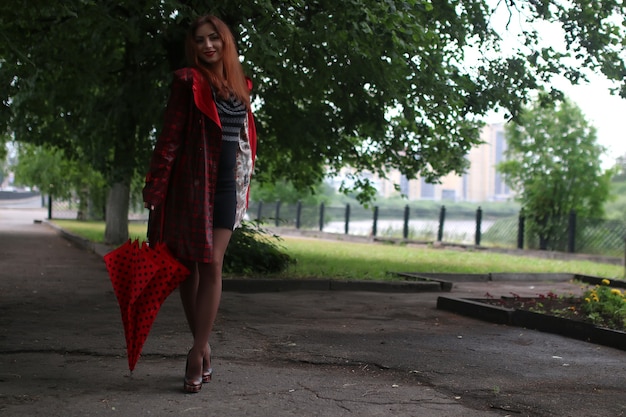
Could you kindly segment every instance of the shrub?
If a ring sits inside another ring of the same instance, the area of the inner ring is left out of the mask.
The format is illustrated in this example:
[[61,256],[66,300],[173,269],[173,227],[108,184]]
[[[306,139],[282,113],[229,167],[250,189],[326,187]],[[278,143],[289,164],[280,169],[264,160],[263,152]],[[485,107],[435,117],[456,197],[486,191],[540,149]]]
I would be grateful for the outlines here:
[[236,274],[266,274],[282,272],[291,265],[295,263],[295,259],[288,255],[278,243],[280,241],[280,237],[276,235],[271,235],[261,228],[258,224],[250,222],[244,222],[241,227],[235,230],[225,256],[224,263],[224,272]]

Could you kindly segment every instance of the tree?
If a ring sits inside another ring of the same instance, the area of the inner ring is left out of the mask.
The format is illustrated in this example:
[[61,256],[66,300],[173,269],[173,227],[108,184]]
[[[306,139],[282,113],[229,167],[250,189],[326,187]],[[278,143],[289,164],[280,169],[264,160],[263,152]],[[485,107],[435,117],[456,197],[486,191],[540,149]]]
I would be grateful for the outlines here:
[[4,102],[10,114],[0,120],[7,120],[18,141],[36,144],[50,144],[63,151],[70,160],[80,158],[103,174],[109,186],[106,208],[106,223],[105,240],[110,243],[120,243],[128,237],[128,213],[130,184],[134,175],[144,171],[167,92],[169,65],[166,44],[170,32],[177,30],[174,23],[168,31],[163,14],[174,13],[159,2],[91,1],[74,0],[59,5],[41,1],[28,8],[18,9],[7,4],[2,5],[2,31],[8,41],[3,45],[2,55],[7,57],[0,68],[0,76],[10,87]]
[[259,201],[271,203],[278,201],[289,204],[293,204],[300,202],[306,205],[318,205],[322,203],[328,203],[336,192],[330,185],[325,182],[320,183],[310,189],[303,190],[295,188],[293,184],[284,181],[280,181],[273,184],[267,183],[260,184],[253,180],[251,188],[250,198],[255,201]]
[[[514,119],[537,86],[550,83],[552,77],[560,73],[575,82],[582,80],[584,68],[601,71],[609,78],[625,83],[626,66],[620,49],[625,37],[620,25],[625,13],[618,0],[575,0],[570,2],[515,0],[490,5],[486,0],[455,1],[439,0],[353,0],[211,1],[211,7],[199,0],[68,0],[61,3],[36,0],[21,8],[5,1],[0,7],[0,79],[3,86],[0,131],[11,131],[19,142],[54,144],[72,157],[75,151],[106,177],[110,191],[107,204],[105,239],[112,244],[126,240],[129,193],[133,177],[144,173],[167,96],[171,70],[183,66],[182,40],[191,17],[209,11],[221,16],[235,31],[246,69],[255,84],[255,104],[260,142],[255,178],[264,183],[284,179],[303,189],[319,183],[328,169],[333,173],[346,166],[383,175],[386,170],[397,168],[409,178],[422,177],[432,181],[452,171],[461,172],[466,168],[465,154],[478,142],[482,116],[495,107],[505,108]],[[499,36],[493,29],[491,17],[502,10],[521,23],[520,46],[502,50]],[[550,21],[565,28],[565,52],[543,45],[531,22]],[[365,178],[354,182],[364,198],[371,197],[372,187]],[[469,47],[484,54],[470,65],[464,59]],[[559,98],[559,91],[552,91],[551,98]],[[626,83],[619,92],[626,97]]]
[[522,112],[517,122],[506,125],[505,132],[508,148],[506,152],[507,160],[498,166],[498,170],[504,174],[505,181],[517,194],[531,235],[539,237],[540,249],[563,249],[561,238],[567,228],[568,215],[573,211],[580,217],[602,217],[604,204],[609,195],[612,171],[603,172],[601,165],[601,156],[605,149],[596,143],[596,131],[585,119],[580,109],[568,100],[547,105],[538,101]]
[[102,210],[98,209],[104,204],[98,192],[103,189],[105,182],[101,175],[82,159],[72,160],[68,158],[63,150],[50,146],[38,146],[26,143],[20,145],[18,149],[17,162],[13,167],[16,177],[16,184],[26,184],[37,187],[42,193],[51,195],[56,198],[63,199],[78,198],[78,219],[83,220],[97,218],[102,218]]
[[70,198],[72,190],[68,178],[65,174],[67,161],[62,152],[58,149],[47,147],[42,147],[26,144],[22,144],[19,148],[17,159],[17,163],[13,166],[16,176],[15,180],[17,184],[25,184],[36,187],[44,194],[51,194],[63,198]]
[[0,134],[0,184],[2,184],[7,174],[6,170],[7,166],[7,161],[8,151],[7,146],[8,138],[5,136]]
[[615,167],[614,167],[616,172],[614,177],[613,180],[615,182],[619,182],[626,181],[626,155],[621,155],[623,156],[618,157],[616,161]]
[[606,214],[608,219],[613,219],[620,220],[626,223],[626,155],[618,157],[613,168],[614,174],[611,183],[611,196],[605,207]]
[[605,206],[606,215],[608,219],[620,220],[626,224],[626,181],[614,181],[611,185],[611,197]]

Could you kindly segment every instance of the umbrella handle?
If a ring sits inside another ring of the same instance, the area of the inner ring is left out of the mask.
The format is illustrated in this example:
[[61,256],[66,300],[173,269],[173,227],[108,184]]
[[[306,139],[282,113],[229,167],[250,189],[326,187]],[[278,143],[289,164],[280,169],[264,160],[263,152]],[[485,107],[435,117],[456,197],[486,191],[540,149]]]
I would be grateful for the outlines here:
[[[160,211],[159,234],[157,241],[153,243],[156,243],[163,242],[163,232],[165,215],[165,211],[164,209],[165,203],[164,203],[159,207]],[[150,206],[151,213],[155,213],[156,209],[154,206]],[[150,244],[149,240],[148,243]]]

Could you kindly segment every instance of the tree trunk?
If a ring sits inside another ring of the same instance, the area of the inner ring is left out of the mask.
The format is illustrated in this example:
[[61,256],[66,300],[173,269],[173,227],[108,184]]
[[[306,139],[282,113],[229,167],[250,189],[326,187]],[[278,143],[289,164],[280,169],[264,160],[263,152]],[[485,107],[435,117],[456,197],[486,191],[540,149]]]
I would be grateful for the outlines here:
[[130,192],[130,188],[127,184],[120,182],[116,182],[111,187],[107,198],[106,211],[106,223],[104,240],[106,244],[115,245],[119,245],[129,239],[128,226],[128,219]]

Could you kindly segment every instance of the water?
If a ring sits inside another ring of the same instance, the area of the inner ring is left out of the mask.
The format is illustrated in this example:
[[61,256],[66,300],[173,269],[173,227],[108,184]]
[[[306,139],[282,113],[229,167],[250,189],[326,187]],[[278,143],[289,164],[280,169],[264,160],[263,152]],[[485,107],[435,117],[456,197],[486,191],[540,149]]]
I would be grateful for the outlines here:
[[[446,220],[444,224],[444,241],[451,241],[463,243],[474,243],[476,227],[476,222],[472,220]],[[437,236],[439,225],[439,221],[417,220],[409,220],[408,224],[409,228],[409,237],[416,239],[424,239],[433,240]],[[377,223],[377,237],[388,236],[401,237],[404,226],[404,220],[379,220]],[[350,221],[348,231],[350,235],[368,236],[372,234],[372,228],[373,224],[371,220]],[[337,233],[341,234],[345,233],[345,222],[341,221],[332,221],[325,225],[323,231],[330,233]],[[494,224],[494,221],[482,220],[481,232],[484,233]]]

